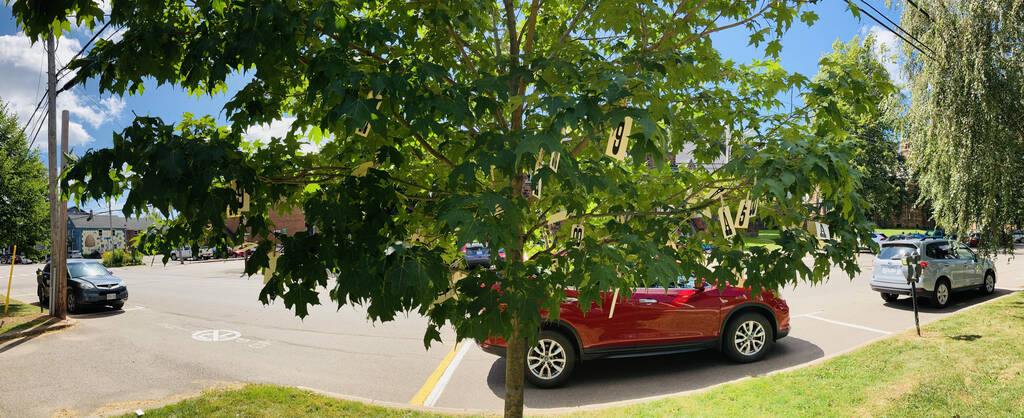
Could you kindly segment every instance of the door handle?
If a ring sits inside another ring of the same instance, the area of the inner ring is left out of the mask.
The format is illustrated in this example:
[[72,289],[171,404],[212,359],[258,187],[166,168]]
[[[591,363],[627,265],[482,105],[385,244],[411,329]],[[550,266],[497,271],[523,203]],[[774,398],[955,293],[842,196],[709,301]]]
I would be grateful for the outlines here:
[[652,299],[643,298],[639,299],[639,303],[644,304],[654,304],[658,302],[656,299]]

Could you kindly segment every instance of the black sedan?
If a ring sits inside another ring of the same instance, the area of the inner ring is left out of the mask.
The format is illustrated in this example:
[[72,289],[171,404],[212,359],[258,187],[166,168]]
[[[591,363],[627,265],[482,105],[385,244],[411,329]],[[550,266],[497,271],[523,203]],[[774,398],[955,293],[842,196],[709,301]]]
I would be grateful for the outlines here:
[[[75,313],[85,305],[109,305],[116,309],[121,309],[128,297],[127,289],[123,281],[115,276],[97,261],[82,259],[67,259],[68,276],[67,287],[67,312]],[[50,265],[48,262],[43,269],[37,271],[37,290],[40,302],[43,306],[48,303],[50,288]]]

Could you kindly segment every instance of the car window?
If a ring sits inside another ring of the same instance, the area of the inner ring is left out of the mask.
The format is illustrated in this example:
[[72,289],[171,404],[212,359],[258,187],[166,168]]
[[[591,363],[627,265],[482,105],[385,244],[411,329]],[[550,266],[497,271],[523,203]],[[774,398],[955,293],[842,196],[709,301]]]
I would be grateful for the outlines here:
[[71,277],[82,277],[95,276],[108,275],[111,273],[100,264],[95,262],[90,262],[88,263],[72,263],[68,264],[68,269]]
[[[688,277],[680,276],[674,281],[668,281],[668,289],[693,289],[695,286],[695,277]],[[647,284],[643,284],[642,288],[653,289],[660,289],[664,288],[662,283],[656,282]]]
[[913,252],[918,248],[912,244],[896,244],[894,245],[887,245],[883,246],[877,257],[884,260],[895,260],[904,258],[907,255]]
[[974,260],[975,255],[973,251],[968,247],[966,245],[960,244],[957,253],[957,258],[964,260]]
[[948,242],[935,242],[933,243],[929,243],[926,247],[926,256],[930,258],[937,259],[950,259],[955,258],[952,253],[951,248]]

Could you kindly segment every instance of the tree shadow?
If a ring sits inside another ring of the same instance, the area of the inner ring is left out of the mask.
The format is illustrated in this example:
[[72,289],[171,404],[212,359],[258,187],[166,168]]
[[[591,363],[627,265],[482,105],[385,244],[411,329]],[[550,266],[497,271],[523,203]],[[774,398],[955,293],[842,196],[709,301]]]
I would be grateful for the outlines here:
[[[788,337],[777,341],[775,347],[763,360],[753,363],[741,364],[730,361],[717,351],[709,350],[678,354],[631,358],[594,360],[580,363],[565,386],[552,389],[538,389],[527,384],[525,390],[525,406],[532,408],[551,408],[579,406],[635,399],[699,389],[749,376],[755,376],[805,363],[823,357],[824,351],[814,343],[798,338]],[[487,377],[488,387],[500,398],[504,398],[505,359],[499,357],[492,365]]]
[[968,342],[977,340],[978,339],[982,338],[982,336],[981,335],[973,334],[960,334],[962,335],[950,336],[949,338],[954,340],[961,341],[968,341]]
[[[980,295],[975,291],[970,291],[954,292],[951,296],[950,303],[944,308],[937,308],[932,306],[929,298],[918,297],[918,311],[924,313],[947,313],[956,312],[970,306],[1013,293],[1019,292],[1019,290],[1000,289],[996,289],[991,295]],[[910,297],[902,296],[895,302],[884,302],[884,305],[891,308],[909,311],[913,311],[913,302]]]

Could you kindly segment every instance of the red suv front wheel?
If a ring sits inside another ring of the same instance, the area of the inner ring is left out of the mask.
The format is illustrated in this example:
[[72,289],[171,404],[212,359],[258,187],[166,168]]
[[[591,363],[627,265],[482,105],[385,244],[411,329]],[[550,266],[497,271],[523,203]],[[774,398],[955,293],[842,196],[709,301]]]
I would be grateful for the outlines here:
[[757,361],[764,357],[774,344],[774,335],[772,327],[767,318],[762,314],[750,312],[740,314],[731,320],[723,335],[722,350],[725,355],[734,361],[745,363]]

